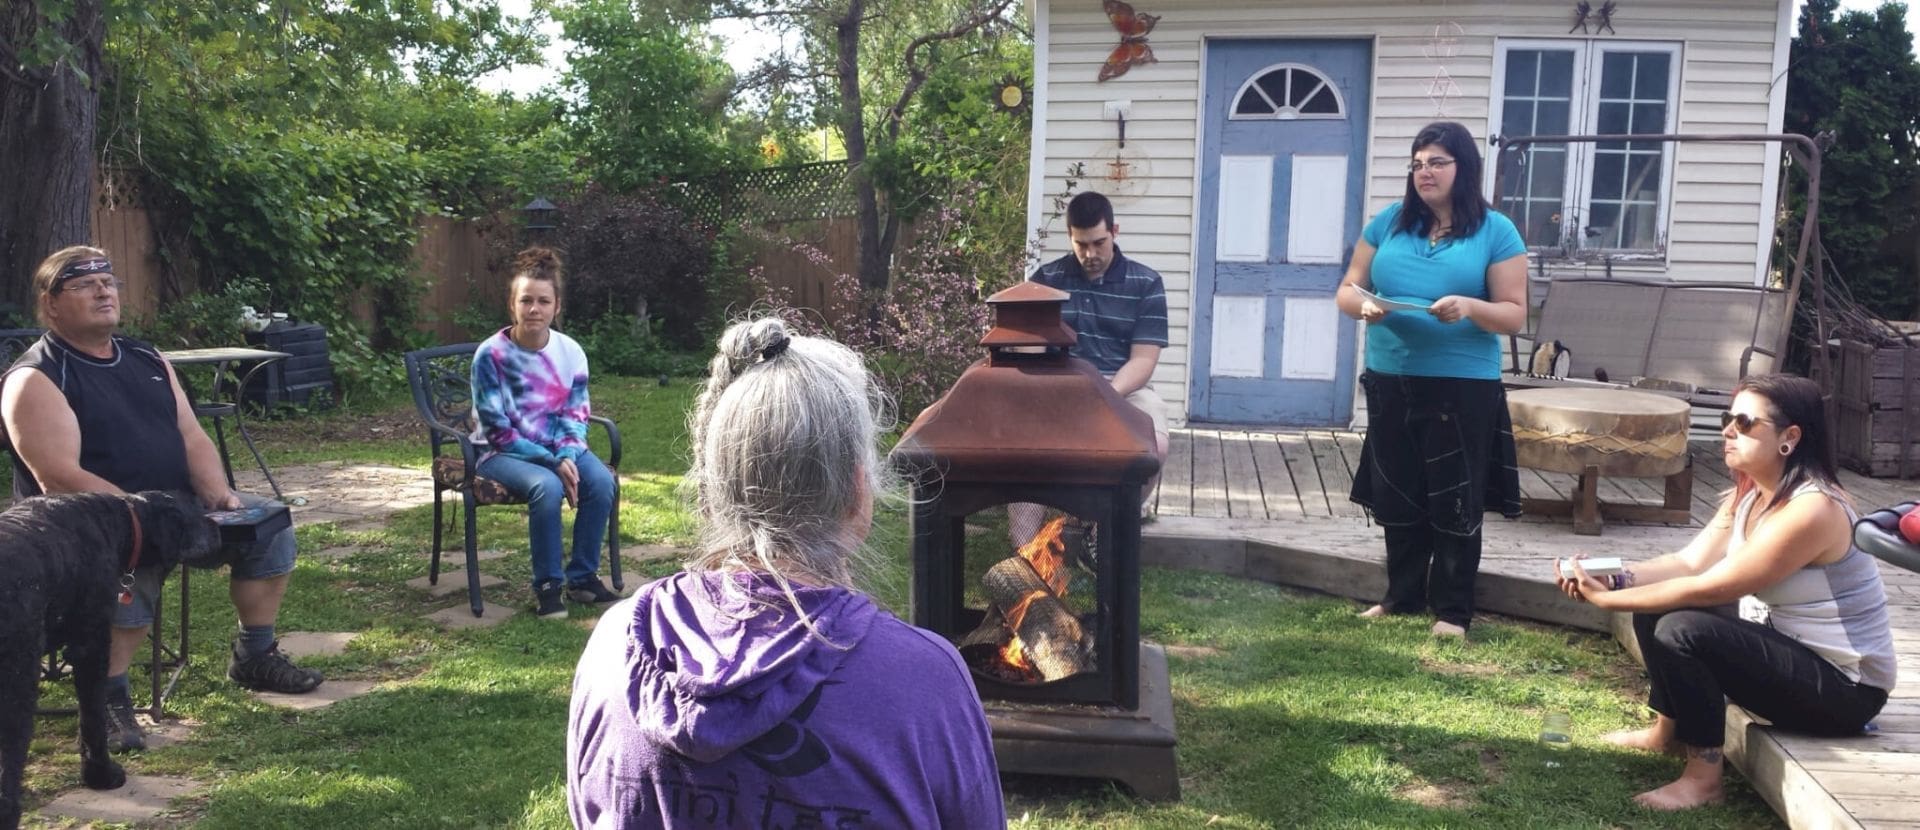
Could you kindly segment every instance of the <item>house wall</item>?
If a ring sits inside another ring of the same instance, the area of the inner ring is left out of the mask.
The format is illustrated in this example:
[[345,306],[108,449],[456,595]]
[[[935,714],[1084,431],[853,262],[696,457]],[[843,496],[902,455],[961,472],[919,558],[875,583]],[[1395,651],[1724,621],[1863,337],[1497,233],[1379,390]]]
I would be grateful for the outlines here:
[[[1410,140],[1422,125],[1442,118],[1459,121],[1485,138],[1497,37],[1567,38],[1574,4],[1560,0],[1512,0],[1508,2],[1353,2],[1349,0],[1135,0],[1134,9],[1162,17],[1148,38],[1158,63],[1137,66],[1108,83],[1095,80],[1105,59],[1120,39],[1096,0],[1035,0],[1036,105],[1030,223],[1048,260],[1067,252],[1064,222],[1053,206],[1075,161],[1088,164],[1077,189],[1112,191],[1092,159],[1111,152],[1118,136],[1115,120],[1103,116],[1104,101],[1131,100],[1125,149],[1145,163],[1131,193],[1115,197],[1119,244],[1129,255],[1161,271],[1168,291],[1172,346],[1164,351],[1153,385],[1182,414],[1187,398],[1196,199],[1200,93],[1204,82],[1203,40],[1210,37],[1361,37],[1375,39],[1366,207],[1369,216],[1402,195]],[[1677,0],[1623,4],[1614,16],[1615,34],[1594,38],[1682,43],[1678,133],[1776,132],[1782,119],[1788,0]],[[1614,275],[1754,283],[1762,277],[1763,243],[1772,231],[1761,219],[1772,215],[1775,147],[1758,144],[1684,144],[1676,149],[1666,262],[1614,265]],[[1428,92],[1437,68],[1444,66],[1460,92],[1439,108]],[[1559,269],[1599,273],[1601,265],[1571,265]],[[1436,45],[1436,28],[1454,41]]]

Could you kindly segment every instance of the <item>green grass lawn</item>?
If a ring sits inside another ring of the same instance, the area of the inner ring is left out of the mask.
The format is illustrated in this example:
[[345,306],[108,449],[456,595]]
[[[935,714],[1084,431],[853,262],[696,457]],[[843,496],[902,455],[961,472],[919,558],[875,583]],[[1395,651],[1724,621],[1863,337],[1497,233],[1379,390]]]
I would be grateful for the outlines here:
[[[1736,781],[1725,805],[1677,817],[1640,811],[1627,798],[1676,775],[1677,761],[1598,748],[1592,736],[1641,721],[1643,684],[1636,666],[1606,637],[1501,619],[1483,620],[1471,645],[1435,642],[1421,620],[1358,621],[1355,603],[1209,574],[1149,569],[1143,585],[1143,633],[1170,647],[1184,800],[1174,804],[1145,804],[1106,784],[1021,776],[1007,779],[1009,819],[1020,828],[1499,827],[1778,827],[1764,802]],[[371,694],[308,714],[258,704],[225,682],[222,669],[233,619],[222,575],[193,581],[194,663],[168,708],[196,724],[192,741],[128,758],[135,773],[190,776],[208,784],[177,820],[207,828],[564,828],[564,726],[572,671],[593,619],[577,607],[567,622],[522,616],[492,630],[447,633],[420,615],[465,602],[464,593],[431,602],[401,583],[424,573],[430,507],[403,511],[382,531],[349,535],[325,525],[299,531],[302,552],[355,544],[362,552],[336,561],[301,560],[282,619],[284,631],[361,631],[345,656],[311,661],[335,680],[389,681]],[[694,530],[674,491],[685,465],[684,413],[694,391],[687,385],[614,378],[595,381],[596,410],[619,421],[624,441],[623,543],[689,544]],[[404,401],[334,415],[262,424],[256,434],[276,465],[325,459],[424,466],[424,442]],[[42,718],[27,782],[30,807],[79,784],[71,719]],[[903,513],[883,509],[872,541],[883,555],[874,593],[904,615],[906,549]],[[525,521],[514,507],[482,510],[482,545],[525,551]],[[529,603],[527,560],[511,556],[483,566],[508,581],[489,596],[517,607]],[[1575,748],[1554,754],[1534,742],[1542,713],[1573,712]],[[630,566],[628,587],[676,567],[657,562]],[[49,686],[49,698],[71,697],[63,687]]]

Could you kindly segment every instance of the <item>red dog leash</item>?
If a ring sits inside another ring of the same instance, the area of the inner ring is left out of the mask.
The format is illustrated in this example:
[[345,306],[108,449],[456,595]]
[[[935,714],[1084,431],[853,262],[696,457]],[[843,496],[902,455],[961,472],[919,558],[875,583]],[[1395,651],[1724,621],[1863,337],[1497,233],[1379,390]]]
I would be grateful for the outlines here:
[[131,605],[133,601],[133,589],[135,582],[134,571],[138,565],[142,549],[142,526],[131,503],[125,503],[128,512],[132,530],[131,537],[131,550],[126,571],[121,580],[121,589],[118,599],[121,605]]

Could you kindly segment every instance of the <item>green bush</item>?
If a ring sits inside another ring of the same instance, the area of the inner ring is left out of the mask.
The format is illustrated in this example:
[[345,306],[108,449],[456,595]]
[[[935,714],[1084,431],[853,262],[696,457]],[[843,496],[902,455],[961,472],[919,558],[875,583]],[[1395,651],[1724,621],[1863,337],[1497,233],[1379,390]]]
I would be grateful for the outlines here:
[[242,307],[250,306],[258,310],[266,308],[270,290],[263,282],[252,278],[238,278],[214,291],[197,293],[162,305],[151,319],[129,321],[126,327],[129,334],[152,343],[163,349],[196,348],[245,345],[244,332],[241,326]]
[[664,337],[664,322],[659,320],[645,325],[631,315],[607,314],[593,321],[585,328],[571,333],[588,357],[592,371],[597,375],[616,375],[650,377],[662,375],[677,376],[695,376],[703,372],[704,355],[675,350]]

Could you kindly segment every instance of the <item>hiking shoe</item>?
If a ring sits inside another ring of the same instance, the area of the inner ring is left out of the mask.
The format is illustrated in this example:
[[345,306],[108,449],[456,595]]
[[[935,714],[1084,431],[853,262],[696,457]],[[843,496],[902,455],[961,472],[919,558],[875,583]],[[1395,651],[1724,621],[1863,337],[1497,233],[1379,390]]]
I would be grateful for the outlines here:
[[568,612],[562,601],[563,586],[557,581],[543,585],[535,585],[536,603],[535,615],[543,619],[561,619],[568,616]]
[[122,753],[132,750],[144,750],[147,745],[145,732],[136,719],[130,700],[124,699],[116,701],[110,700],[107,705],[107,746],[111,753]]
[[599,605],[611,604],[620,601],[622,597],[608,589],[597,576],[590,578],[586,581],[569,585],[567,592],[568,597],[577,603]]
[[227,674],[230,680],[249,690],[290,694],[302,694],[315,690],[323,681],[323,675],[318,671],[298,667],[278,649],[278,643],[276,639],[266,651],[244,659],[240,656],[237,641],[232,648]]

